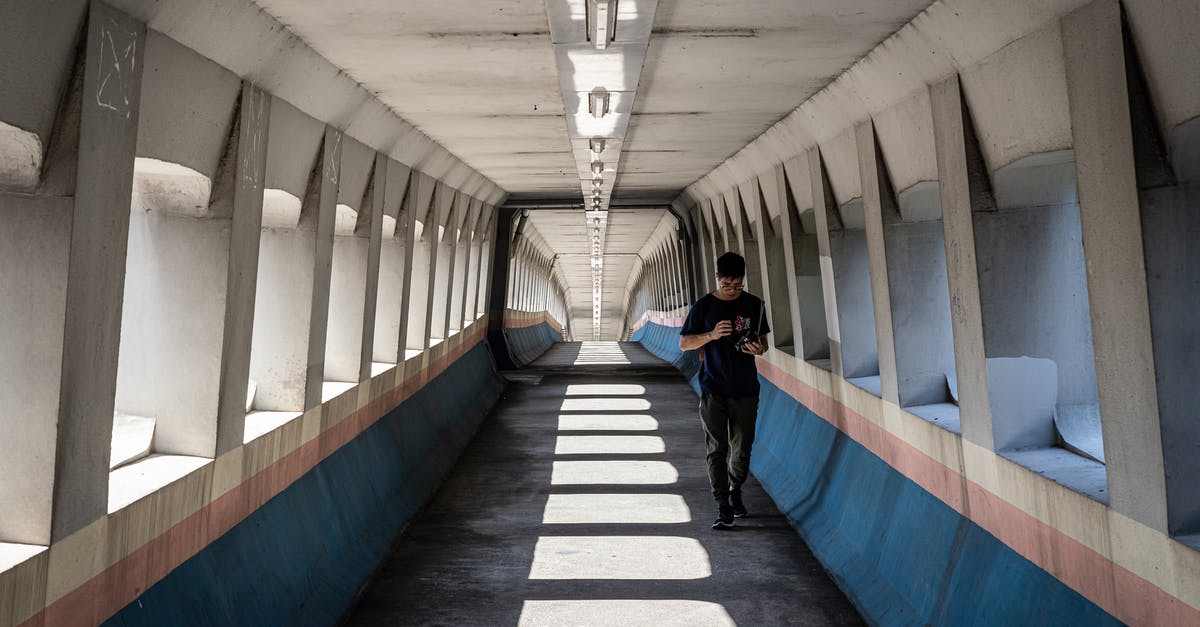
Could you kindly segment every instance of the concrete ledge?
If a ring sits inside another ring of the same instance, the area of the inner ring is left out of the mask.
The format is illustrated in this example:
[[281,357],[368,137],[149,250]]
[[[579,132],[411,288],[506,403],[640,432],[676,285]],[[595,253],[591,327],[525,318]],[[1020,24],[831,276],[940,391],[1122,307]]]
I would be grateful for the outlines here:
[[[364,581],[373,572],[404,525],[432,495],[500,393],[501,385],[483,346],[478,344],[409,399],[357,435],[210,545],[181,565],[110,619],[111,625],[276,624],[301,620],[306,623],[336,623]],[[287,564],[281,567],[280,556],[286,556]]]
[[[966,440],[958,435],[810,364],[773,350],[758,362],[763,388],[752,471],[864,614],[875,623],[970,624],[974,623],[1039,624],[1200,624],[1200,552],[1055,481]],[[652,338],[655,324],[647,321],[638,328]]]
[[[482,343],[488,320],[484,318],[442,345],[454,350],[424,352],[212,461],[97,521],[0,574],[0,625],[99,624],[126,608],[164,607],[136,603],[149,589],[160,587],[178,596],[163,603],[182,607],[202,601],[188,594],[191,587],[164,582],[177,569],[241,527],[254,527],[258,510],[298,484],[310,485],[313,475],[330,476],[314,470],[346,448],[378,446],[358,443],[366,432],[384,423],[427,430],[398,440],[413,473],[396,488],[436,486],[442,464],[451,464],[457,452],[456,429],[483,416],[501,386]],[[182,622],[147,613],[146,624],[260,623],[264,621],[210,618],[210,611],[233,611],[210,596]],[[228,553],[206,583],[213,587],[234,573],[251,572],[254,565]],[[262,595],[262,580],[276,575],[278,556],[310,549],[307,540],[296,547],[256,555],[273,559],[269,572],[242,587]],[[359,468],[353,478],[337,480],[339,496],[344,486],[359,487],[358,496],[370,500],[381,484],[360,480],[373,474]],[[302,585],[324,586],[329,582],[307,579],[313,573],[340,573],[338,564],[288,572],[303,579]],[[265,603],[257,595],[233,610],[289,611],[284,603]],[[355,532],[339,517],[337,533]],[[427,455],[429,460],[415,461],[418,455]]]
[[764,378],[755,451],[751,466],[755,475],[865,617],[875,624],[1121,624],[1115,618],[966,518]]

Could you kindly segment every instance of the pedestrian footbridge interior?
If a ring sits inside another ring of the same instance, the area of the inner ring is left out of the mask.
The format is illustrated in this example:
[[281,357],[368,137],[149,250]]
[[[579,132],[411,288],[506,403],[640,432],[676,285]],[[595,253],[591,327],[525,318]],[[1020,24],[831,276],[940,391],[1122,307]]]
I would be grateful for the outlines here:
[[[437,2],[258,0],[5,0],[0,13],[0,625],[435,624],[466,625],[1077,624],[1200,625],[1200,399],[1191,387],[1200,365],[1200,219],[1200,4],[1192,0],[441,0]],[[689,306],[716,287],[715,258],[730,250],[746,257],[746,289],[766,301],[770,350],[755,359],[761,391],[745,518],[730,532],[713,531],[697,405],[699,354],[678,347]]]

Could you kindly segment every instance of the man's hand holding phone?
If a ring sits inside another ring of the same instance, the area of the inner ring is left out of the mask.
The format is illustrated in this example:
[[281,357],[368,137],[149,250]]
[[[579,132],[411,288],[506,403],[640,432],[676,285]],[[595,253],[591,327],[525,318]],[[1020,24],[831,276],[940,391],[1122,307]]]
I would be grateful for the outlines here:
[[742,352],[753,355],[762,355],[766,350],[765,342],[759,340],[757,341],[749,341],[742,343],[740,348]]

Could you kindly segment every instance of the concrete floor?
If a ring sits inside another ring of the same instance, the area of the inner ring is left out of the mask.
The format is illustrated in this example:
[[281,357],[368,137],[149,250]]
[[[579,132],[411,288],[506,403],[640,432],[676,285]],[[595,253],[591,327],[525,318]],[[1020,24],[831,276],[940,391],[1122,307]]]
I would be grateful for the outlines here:
[[730,532],[710,529],[715,513],[704,469],[703,440],[696,413],[697,398],[678,373],[634,343],[559,344],[529,368],[509,375],[511,386],[432,502],[408,529],[347,620],[350,625],[760,625],[860,625],[862,620],[753,479],[744,496],[751,515]]

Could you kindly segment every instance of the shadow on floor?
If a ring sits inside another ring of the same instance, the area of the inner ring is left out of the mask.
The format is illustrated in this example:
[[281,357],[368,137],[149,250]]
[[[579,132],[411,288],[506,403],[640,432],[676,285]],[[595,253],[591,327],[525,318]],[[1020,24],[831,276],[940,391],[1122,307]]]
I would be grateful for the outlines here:
[[559,344],[525,370],[506,374],[512,383],[437,495],[405,533],[346,621],[352,625],[607,625],[854,625],[862,621],[755,481],[748,482],[744,493],[751,515],[730,532],[710,529],[716,510],[709,493],[695,394],[675,370],[634,343]]

